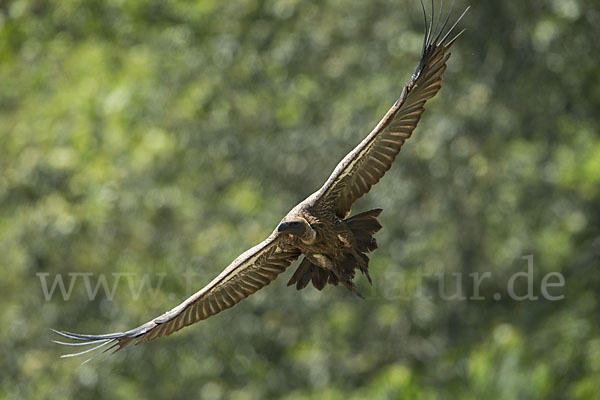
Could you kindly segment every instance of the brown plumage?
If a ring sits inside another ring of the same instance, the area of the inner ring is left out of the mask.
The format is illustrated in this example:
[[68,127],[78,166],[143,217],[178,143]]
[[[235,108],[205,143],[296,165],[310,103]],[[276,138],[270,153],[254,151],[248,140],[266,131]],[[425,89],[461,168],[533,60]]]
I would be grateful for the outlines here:
[[340,283],[360,296],[353,283],[355,270],[361,271],[370,282],[367,254],[378,247],[374,235],[381,227],[377,219],[382,209],[375,209],[349,217],[352,204],[371,189],[391,166],[402,145],[411,135],[424,111],[425,102],[435,96],[440,88],[450,48],[462,31],[452,38],[451,32],[466,12],[468,7],[450,28],[446,29],[451,10],[443,22],[438,18],[434,25],[434,15],[428,22],[425,16],[425,34],[420,61],[416,70],[398,99],[369,135],[341,161],[321,188],[291,210],[267,239],[240,255],[227,268],[205,287],[176,307],[147,323],[126,332],[101,335],[86,335],[57,331],[53,332],[76,342],[55,342],[69,346],[96,345],[90,349],[65,356],[77,356],[107,345],[106,350],[118,351],[133,342],[137,344],[172,334],[182,328],[207,318],[231,307],[271,282],[294,261],[303,255],[303,259],[287,284],[295,285],[298,290],[306,287],[310,281],[320,291],[328,283],[334,285]]

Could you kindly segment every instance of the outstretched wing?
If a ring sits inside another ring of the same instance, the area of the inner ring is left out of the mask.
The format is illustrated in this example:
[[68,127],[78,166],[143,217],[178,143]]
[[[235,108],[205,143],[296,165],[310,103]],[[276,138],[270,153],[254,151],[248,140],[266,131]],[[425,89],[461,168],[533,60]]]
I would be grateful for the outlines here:
[[318,201],[333,204],[337,214],[341,219],[348,215],[354,202],[369,191],[371,187],[377,183],[390,168],[403,143],[409,138],[416,127],[424,111],[424,106],[427,101],[435,96],[441,87],[442,76],[446,69],[446,63],[450,56],[449,50],[462,31],[452,37],[451,33],[468,10],[468,7],[448,30],[448,22],[452,8],[441,25],[439,15],[434,27],[434,11],[428,23],[424,8],[425,19],[425,35],[419,65],[398,99],[371,133],[337,165],[334,171],[319,192]]
[[300,251],[296,249],[288,249],[281,246],[276,231],[269,238],[243,253],[209,284],[176,307],[160,316],[136,328],[125,332],[100,335],[88,335],[52,330],[57,334],[77,342],[66,342],[54,341],[60,344],[74,346],[95,346],[81,352],[64,355],[66,357],[81,355],[102,347],[108,346],[105,351],[113,349],[117,351],[123,348],[132,342],[137,344],[172,334],[182,328],[207,318],[233,306],[250,295],[267,285],[289,266],[300,255]]

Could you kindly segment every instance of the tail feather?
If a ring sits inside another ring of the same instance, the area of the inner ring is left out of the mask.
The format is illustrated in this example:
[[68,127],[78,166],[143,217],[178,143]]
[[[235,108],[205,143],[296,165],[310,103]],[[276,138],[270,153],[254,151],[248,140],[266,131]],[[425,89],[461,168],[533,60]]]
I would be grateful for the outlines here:
[[362,262],[359,262],[358,266],[361,271],[367,278],[370,284],[372,284],[372,280],[369,274],[368,270],[369,258],[366,254],[362,253],[358,253],[358,256],[361,258]]
[[332,275],[331,272],[321,268],[315,266],[315,269],[312,275],[312,283],[315,288],[319,290],[322,290],[326,285],[331,275]]
[[311,280],[314,269],[315,266],[305,257],[288,282],[286,286],[290,286],[295,283],[298,290],[305,288],[310,280]]
[[377,218],[381,213],[383,209],[374,209],[353,216],[345,220],[346,223],[353,232],[355,231],[357,232],[364,231],[370,234],[374,234],[382,228],[381,224],[378,222]]
[[337,285],[339,281],[337,277],[333,273],[315,265],[306,258],[305,257],[286,285],[288,286],[296,284],[297,291],[303,289],[312,281],[313,286],[319,290],[321,290],[325,287],[327,283]]

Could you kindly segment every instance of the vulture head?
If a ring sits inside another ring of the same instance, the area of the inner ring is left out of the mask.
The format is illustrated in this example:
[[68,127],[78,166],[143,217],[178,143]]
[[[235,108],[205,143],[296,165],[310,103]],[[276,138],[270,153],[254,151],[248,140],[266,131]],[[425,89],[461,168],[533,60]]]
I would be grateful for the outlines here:
[[283,221],[278,225],[277,230],[280,233],[285,233],[299,238],[303,241],[308,242],[312,242],[316,237],[316,233],[310,225],[304,218],[298,217],[294,217]]

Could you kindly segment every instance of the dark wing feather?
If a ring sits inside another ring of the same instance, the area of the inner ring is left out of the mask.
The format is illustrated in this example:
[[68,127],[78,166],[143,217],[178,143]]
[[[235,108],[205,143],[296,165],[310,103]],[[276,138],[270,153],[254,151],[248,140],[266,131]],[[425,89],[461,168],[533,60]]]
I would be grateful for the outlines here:
[[354,202],[369,191],[383,176],[391,166],[402,145],[411,135],[424,111],[425,102],[434,97],[441,87],[442,76],[446,68],[446,63],[450,56],[449,50],[462,31],[452,38],[450,34],[468,10],[468,7],[450,28],[446,29],[451,10],[442,25],[438,30],[440,19],[433,27],[433,15],[429,23],[425,15],[425,35],[420,62],[415,72],[395,103],[371,133],[339,163],[332,174],[319,192],[318,201],[323,201],[334,205],[338,217],[343,218],[348,215]]
[[125,332],[102,335],[88,335],[57,331],[52,331],[66,338],[78,341],[70,343],[55,341],[60,344],[74,346],[97,345],[92,348],[79,353],[69,354],[62,357],[75,356],[86,353],[101,347],[108,346],[105,351],[112,349],[118,351],[134,341],[137,344],[172,334],[182,328],[207,318],[231,307],[258,290],[267,285],[289,266],[300,255],[300,251],[296,249],[284,249],[279,243],[277,234],[273,233],[269,238],[245,252],[235,260],[209,284],[176,307],[160,316],[134,329]]

